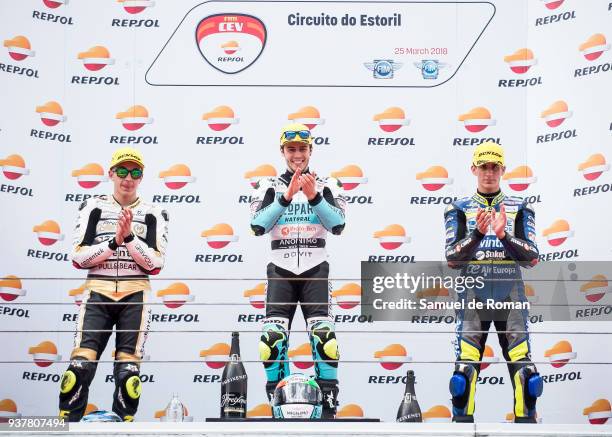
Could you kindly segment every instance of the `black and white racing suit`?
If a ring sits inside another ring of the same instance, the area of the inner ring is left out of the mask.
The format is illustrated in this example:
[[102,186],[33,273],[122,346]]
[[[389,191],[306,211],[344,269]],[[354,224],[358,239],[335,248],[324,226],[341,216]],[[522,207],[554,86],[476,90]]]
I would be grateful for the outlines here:
[[[153,205],[138,200],[123,208],[111,195],[89,199],[81,204],[75,230],[71,258],[75,267],[88,270],[86,289],[80,308],[70,365],[62,379],[60,394],[60,414],[72,421],[80,420],[87,404],[88,389],[96,370],[97,362],[105,348],[114,325],[119,330],[129,330],[134,332],[116,332],[116,345],[114,375],[116,388],[112,410],[125,420],[131,420],[137,409],[140,392],[139,362],[143,355],[144,345],[149,324],[150,312],[146,305],[150,287],[148,276],[158,274],[163,267],[167,242],[168,214]],[[121,246],[117,245],[114,238],[120,211],[128,208],[132,210],[132,233]]]

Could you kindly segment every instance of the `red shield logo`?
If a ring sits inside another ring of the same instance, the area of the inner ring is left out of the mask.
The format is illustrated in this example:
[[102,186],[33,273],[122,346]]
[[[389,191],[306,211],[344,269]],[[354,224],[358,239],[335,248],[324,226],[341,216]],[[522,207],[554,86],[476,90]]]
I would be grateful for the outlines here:
[[267,33],[266,28],[262,21],[253,16],[242,14],[220,14],[209,16],[201,20],[196,29],[196,41],[200,52],[204,59],[214,68],[224,73],[231,74],[239,73],[253,64],[260,56],[266,43]]

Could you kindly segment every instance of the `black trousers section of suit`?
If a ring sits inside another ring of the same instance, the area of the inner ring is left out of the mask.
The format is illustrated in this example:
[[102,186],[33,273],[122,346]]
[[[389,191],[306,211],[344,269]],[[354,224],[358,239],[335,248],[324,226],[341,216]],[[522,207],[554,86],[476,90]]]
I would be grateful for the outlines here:
[[[99,359],[106,346],[114,326],[119,330],[140,330],[144,311],[148,311],[143,304],[143,292],[132,293],[116,303],[111,299],[101,294],[92,291],[86,305],[83,317],[82,328],[83,332],[79,347],[92,349],[97,351],[97,359]],[[116,332],[116,355],[120,352],[135,354],[141,351],[136,351],[138,340],[141,333],[137,332]],[[106,330],[109,332],[93,332],[89,330]]]
[[266,295],[266,317],[280,317],[289,319],[289,330],[298,303],[304,303],[308,305],[300,305],[305,320],[315,317],[331,317],[329,283],[329,263],[325,261],[317,266],[298,275],[279,267],[272,263],[268,263],[267,270],[268,283]]

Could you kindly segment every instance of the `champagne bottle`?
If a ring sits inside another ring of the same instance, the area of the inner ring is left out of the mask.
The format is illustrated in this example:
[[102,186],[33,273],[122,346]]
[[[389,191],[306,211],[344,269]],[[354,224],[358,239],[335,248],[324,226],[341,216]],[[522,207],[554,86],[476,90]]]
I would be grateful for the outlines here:
[[245,418],[247,410],[247,375],[243,364],[240,357],[239,332],[232,332],[232,340],[229,360],[225,365],[221,380],[220,418]]
[[421,410],[416,397],[414,383],[415,385],[415,378],[413,370],[409,370],[407,373],[405,392],[397,413],[397,422],[422,422]]

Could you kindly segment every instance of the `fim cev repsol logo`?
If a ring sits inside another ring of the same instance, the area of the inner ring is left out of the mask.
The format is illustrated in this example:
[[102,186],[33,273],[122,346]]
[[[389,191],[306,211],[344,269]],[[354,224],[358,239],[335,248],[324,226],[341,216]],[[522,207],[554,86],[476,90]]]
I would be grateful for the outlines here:
[[216,14],[204,18],[197,25],[195,34],[198,50],[207,63],[220,72],[228,74],[235,74],[245,70],[255,63],[263,51],[267,38],[267,31],[264,23],[257,17],[245,14]]

